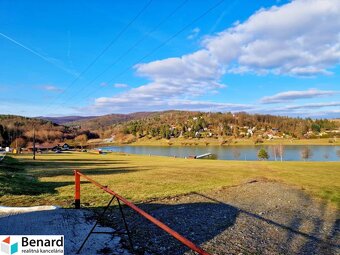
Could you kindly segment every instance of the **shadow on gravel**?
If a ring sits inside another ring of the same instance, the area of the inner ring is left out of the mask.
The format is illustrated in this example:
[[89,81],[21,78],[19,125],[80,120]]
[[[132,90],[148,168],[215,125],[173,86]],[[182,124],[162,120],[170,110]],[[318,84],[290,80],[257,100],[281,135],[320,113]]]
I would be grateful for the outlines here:
[[[309,232],[298,231],[303,224],[306,219],[304,219],[296,215],[291,221],[288,226],[274,221],[248,211],[240,209],[237,209],[239,214],[244,214],[250,217],[260,221],[264,222],[277,228],[280,230],[284,230],[287,234],[287,238],[286,242],[282,245],[284,248],[284,253],[288,252],[295,255],[295,252],[291,251],[291,245],[296,238],[304,238],[305,240],[304,244],[299,250],[298,254],[336,254],[335,251],[340,249],[339,241],[340,233],[340,222],[338,218],[334,223],[331,231],[327,236],[323,235],[324,219],[325,214],[326,210],[326,203],[321,203],[319,209],[321,213],[320,217],[316,218],[310,219],[313,223],[313,229]],[[203,194],[197,193],[192,193],[214,202],[227,205],[223,202],[215,199]]]
[[[303,218],[303,215],[296,214],[287,225],[258,214],[232,206],[228,204],[200,193],[191,193],[205,200],[198,202],[176,204],[176,200],[170,204],[156,203],[140,204],[138,206],[182,235],[198,245],[209,243],[207,251],[216,254],[336,254],[340,247],[339,242],[339,233],[340,221],[336,220],[332,226],[330,232],[323,233],[324,222],[321,218],[309,219]],[[124,210],[134,245],[140,248],[138,254],[160,254],[169,255],[192,254],[189,250],[178,241],[124,205]],[[117,206],[112,206],[108,212],[104,223],[124,232],[124,226]],[[280,235],[278,241],[276,235],[260,236],[269,229],[276,230]],[[308,231],[300,229],[307,219],[312,221],[312,228]],[[245,230],[244,236],[237,234],[238,238],[232,235],[241,229]],[[252,227],[260,227],[262,232],[253,232]],[[129,247],[128,240],[125,236],[125,246]],[[236,224],[238,217],[244,218]],[[247,236],[247,229],[249,229],[251,235]]]
[[[205,202],[201,203],[192,203],[171,205],[167,204],[139,204],[138,206],[176,231],[196,244],[199,245],[215,237],[228,228],[234,225],[238,214],[238,209],[230,205]],[[139,252],[136,254],[143,254],[147,251],[153,254],[169,254],[173,255],[182,254],[189,250],[178,241],[159,228],[128,208],[124,207],[124,211],[126,215],[128,225],[132,235],[133,243],[139,247]],[[114,206],[108,215],[106,224],[113,226],[118,229],[125,229],[117,208]],[[126,243],[127,247],[130,244]]]

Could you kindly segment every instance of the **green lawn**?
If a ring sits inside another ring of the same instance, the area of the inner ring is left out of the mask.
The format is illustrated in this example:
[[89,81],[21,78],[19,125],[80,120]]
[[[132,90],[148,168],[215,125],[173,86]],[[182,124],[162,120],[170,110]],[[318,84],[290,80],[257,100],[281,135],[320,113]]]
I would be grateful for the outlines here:
[[[280,181],[301,189],[310,194],[340,207],[340,162],[259,162],[204,160],[196,160],[164,157],[116,154],[108,154],[104,155],[85,153],[65,153],[61,154],[52,154],[38,155],[36,161],[31,160],[31,155],[19,155],[12,158],[8,157],[0,165],[0,205],[30,205],[49,204],[65,206],[71,206],[73,201],[74,183],[73,170],[78,169],[103,185],[107,185],[115,191],[133,201],[139,201],[187,193],[195,191],[204,191],[239,184],[255,178],[264,178]],[[82,202],[87,203],[91,206],[102,206],[108,201],[109,196],[93,185],[84,180],[81,186],[82,192]]]

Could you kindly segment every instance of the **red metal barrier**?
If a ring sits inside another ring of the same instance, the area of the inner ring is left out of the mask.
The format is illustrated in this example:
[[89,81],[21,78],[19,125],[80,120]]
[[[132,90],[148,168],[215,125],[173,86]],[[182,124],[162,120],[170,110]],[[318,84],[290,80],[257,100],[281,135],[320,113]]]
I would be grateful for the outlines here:
[[179,241],[184,245],[201,255],[211,255],[202,249],[186,238],[181,235],[177,232],[173,230],[169,227],[149,214],[144,211],[118,194],[107,187],[100,184],[87,176],[76,170],[74,171],[75,177],[75,207],[80,209],[80,175],[101,189],[110,194],[114,196],[119,200],[132,209],[166,232],[175,238]]

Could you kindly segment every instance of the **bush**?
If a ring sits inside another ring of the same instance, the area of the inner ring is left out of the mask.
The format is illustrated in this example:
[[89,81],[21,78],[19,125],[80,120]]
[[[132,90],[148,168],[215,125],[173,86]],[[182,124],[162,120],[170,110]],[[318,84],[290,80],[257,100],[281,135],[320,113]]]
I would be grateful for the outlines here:
[[258,137],[258,139],[257,137],[254,141],[254,145],[255,144],[263,143],[263,139]]
[[265,160],[269,159],[269,156],[267,152],[264,148],[261,148],[258,153],[258,159],[261,160]]

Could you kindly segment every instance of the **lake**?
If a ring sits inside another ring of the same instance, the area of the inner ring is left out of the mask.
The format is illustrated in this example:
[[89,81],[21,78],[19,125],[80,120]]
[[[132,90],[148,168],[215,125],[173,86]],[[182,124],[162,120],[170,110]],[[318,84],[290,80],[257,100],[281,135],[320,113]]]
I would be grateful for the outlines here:
[[[100,147],[99,149],[106,151],[119,152],[131,154],[154,155],[174,157],[174,156],[183,158],[192,155],[199,155],[210,152],[216,155],[218,160],[257,160],[257,153],[262,148],[266,149],[269,155],[269,160],[275,160],[274,150],[274,146],[265,146],[261,145],[247,146],[195,146],[190,147],[188,146],[133,146],[125,145],[123,146],[114,146]],[[340,146],[301,146],[287,145],[283,146],[284,150],[283,159],[285,161],[303,161],[302,155],[304,150],[309,149],[310,155],[306,161],[340,161]],[[277,160],[281,159],[277,156]]]

